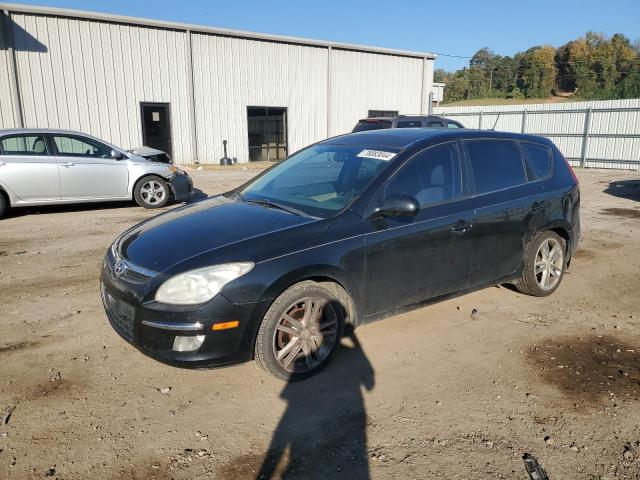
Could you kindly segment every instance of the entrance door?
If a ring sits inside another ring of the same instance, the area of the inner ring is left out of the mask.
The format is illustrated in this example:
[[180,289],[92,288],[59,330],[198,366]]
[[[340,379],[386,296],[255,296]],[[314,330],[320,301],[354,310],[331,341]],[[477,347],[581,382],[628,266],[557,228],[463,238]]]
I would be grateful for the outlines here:
[[248,119],[248,127],[249,161],[278,161],[284,159],[288,155],[286,108],[276,107],[247,107]]
[[141,103],[143,139],[144,145],[153,148],[166,152],[170,156],[172,156],[170,115],[170,108],[168,103]]

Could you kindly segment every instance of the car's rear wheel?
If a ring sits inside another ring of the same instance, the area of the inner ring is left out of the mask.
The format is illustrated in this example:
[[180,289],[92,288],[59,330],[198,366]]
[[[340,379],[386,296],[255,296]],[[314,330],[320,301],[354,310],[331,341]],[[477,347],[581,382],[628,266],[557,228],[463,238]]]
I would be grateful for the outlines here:
[[566,241],[553,231],[543,231],[529,245],[525,254],[523,275],[515,284],[517,289],[522,293],[540,297],[549,295],[557,289],[562,280],[566,265],[565,257],[566,247]]
[[255,357],[258,364],[280,379],[294,381],[313,375],[326,365],[338,346],[343,331],[347,306],[336,292],[316,282],[304,281],[287,289],[273,302],[264,317],[257,336],[255,348]]
[[151,209],[164,207],[168,203],[170,195],[170,190],[166,181],[160,177],[155,175],[145,177],[139,181],[134,188],[134,197],[137,204],[145,208]]

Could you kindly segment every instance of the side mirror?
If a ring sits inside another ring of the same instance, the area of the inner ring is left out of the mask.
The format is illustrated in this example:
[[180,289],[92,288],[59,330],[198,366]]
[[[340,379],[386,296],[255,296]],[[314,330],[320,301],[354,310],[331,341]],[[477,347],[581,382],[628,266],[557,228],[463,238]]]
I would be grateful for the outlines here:
[[110,151],[110,158],[117,160],[120,160],[125,157],[124,156],[122,153],[114,149]]
[[419,205],[416,199],[408,195],[395,195],[388,198],[378,207],[374,211],[372,217],[413,217],[419,212]]

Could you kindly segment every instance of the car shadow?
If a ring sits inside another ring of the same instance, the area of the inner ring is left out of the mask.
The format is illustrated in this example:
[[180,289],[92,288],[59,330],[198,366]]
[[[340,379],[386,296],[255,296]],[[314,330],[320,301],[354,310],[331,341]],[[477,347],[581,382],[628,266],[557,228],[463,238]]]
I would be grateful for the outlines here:
[[311,479],[348,478],[352,480],[369,479],[369,468],[367,446],[367,418],[362,387],[370,391],[375,385],[374,372],[354,332],[350,331],[326,369],[314,376],[303,381],[287,383],[280,396],[287,401],[287,407],[273,434],[270,445],[256,479],[282,478],[287,479]]
[[[134,201],[112,201],[110,202],[74,203],[70,204],[46,204],[26,207],[10,208],[2,218],[13,218],[31,215],[61,213],[68,213],[90,211],[97,211],[109,209],[124,209],[138,206]],[[169,202],[166,207],[158,209],[156,213],[160,213],[169,209],[207,199],[208,195],[197,187],[194,191],[194,196],[186,202]]]
[[631,180],[613,181],[603,192],[616,197],[639,201],[640,201],[640,179]]

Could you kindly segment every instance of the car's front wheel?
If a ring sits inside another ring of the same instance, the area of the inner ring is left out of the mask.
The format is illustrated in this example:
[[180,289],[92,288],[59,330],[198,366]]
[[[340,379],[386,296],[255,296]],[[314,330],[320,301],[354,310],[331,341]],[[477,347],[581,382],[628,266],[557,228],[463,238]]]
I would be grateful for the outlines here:
[[4,215],[7,209],[7,202],[2,193],[0,191],[0,218]]
[[544,231],[537,235],[529,245],[525,254],[523,275],[515,283],[516,288],[522,293],[541,297],[549,295],[557,289],[562,280],[566,265],[565,259],[566,245],[565,240],[553,231]]
[[142,178],[136,185],[134,189],[134,198],[137,204],[145,208],[151,209],[164,207],[169,202],[170,192],[169,186],[165,180],[158,176],[153,175]]
[[314,374],[326,365],[339,344],[343,330],[347,308],[341,295],[334,289],[312,281],[305,281],[294,285],[283,292],[271,305],[264,317],[257,336],[255,348],[255,358],[258,364],[280,379],[291,381],[299,380]]

